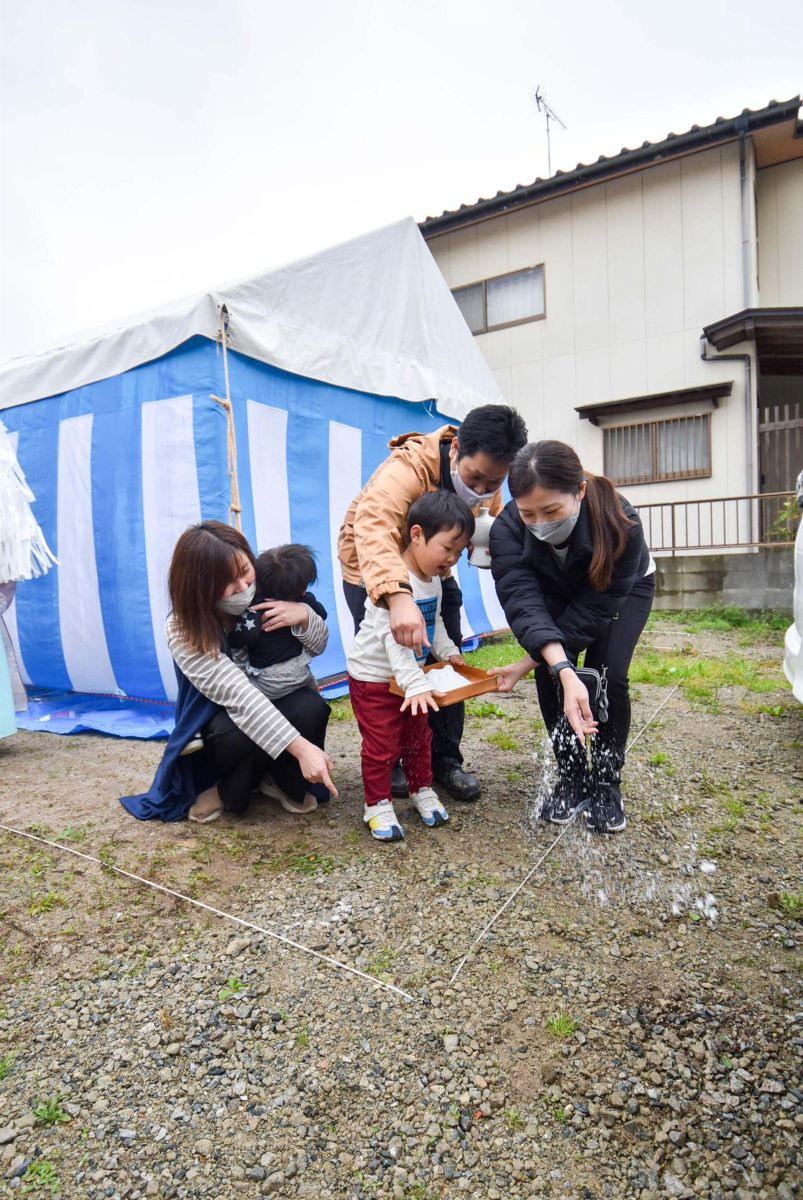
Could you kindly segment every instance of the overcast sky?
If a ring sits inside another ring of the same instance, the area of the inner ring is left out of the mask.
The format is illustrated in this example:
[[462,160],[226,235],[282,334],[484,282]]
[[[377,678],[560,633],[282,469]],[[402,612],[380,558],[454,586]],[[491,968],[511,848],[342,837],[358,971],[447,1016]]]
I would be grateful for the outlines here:
[[715,119],[796,95],[803,87],[803,3],[780,0],[762,8],[752,0],[676,0],[672,3],[511,0],[281,0],[2,0],[2,158],[0,162],[0,359],[55,345],[75,332],[284,262],[410,214],[419,219],[547,174],[545,133],[531,96],[538,83],[568,128],[552,136],[552,166],[563,169]]

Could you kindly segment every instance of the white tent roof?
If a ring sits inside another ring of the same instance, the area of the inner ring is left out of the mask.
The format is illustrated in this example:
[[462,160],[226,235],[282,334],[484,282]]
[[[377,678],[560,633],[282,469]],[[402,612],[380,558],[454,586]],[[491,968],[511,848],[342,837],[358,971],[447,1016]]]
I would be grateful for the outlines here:
[[478,404],[502,401],[501,393],[413,219],[407,219],[252,279],[174,303],[125,321],[83,340],[37,355],[14,359],[0,367],[0,410],[51,396],[113,376],[160,357],[195,335],[217,337],[220,307],[225,305],[229,313],[228,338],[230,348],[286,371],[352,389],[416,402],[435,399],[440,412],[460,418]]

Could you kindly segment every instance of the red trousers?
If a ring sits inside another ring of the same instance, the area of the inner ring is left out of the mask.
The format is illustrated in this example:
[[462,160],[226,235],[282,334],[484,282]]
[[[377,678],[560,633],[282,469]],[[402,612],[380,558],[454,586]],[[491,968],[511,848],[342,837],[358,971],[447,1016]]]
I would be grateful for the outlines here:
[[362,738],[361,765],[366,805],[372,805],[391,797],[391,775],[393,766],[400,757],[411,793],[432,784],[431,751],[431,733],[426,713],[414,716],[408,711],[400,712],[403,699],[391,693],[386,683],[358,681],[349,676],[349,684],[352,706]]

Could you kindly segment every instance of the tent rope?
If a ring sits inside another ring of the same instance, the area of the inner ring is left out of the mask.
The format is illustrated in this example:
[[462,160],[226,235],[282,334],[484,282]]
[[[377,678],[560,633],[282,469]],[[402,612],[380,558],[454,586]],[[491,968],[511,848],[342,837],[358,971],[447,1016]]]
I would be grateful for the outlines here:
[[223,408],[226,414],[227,432],[227,465],[230,482],[229,524],[234,526],[241,533],[241,509],[238,474],[236,437],[233,410],[231,400],[227,350],[227,328],[228,313],[225,305],[221,305],[220,310],[219,325],[220,339],[222,347],[225,389],[225,398],[213,394],[211,398]]

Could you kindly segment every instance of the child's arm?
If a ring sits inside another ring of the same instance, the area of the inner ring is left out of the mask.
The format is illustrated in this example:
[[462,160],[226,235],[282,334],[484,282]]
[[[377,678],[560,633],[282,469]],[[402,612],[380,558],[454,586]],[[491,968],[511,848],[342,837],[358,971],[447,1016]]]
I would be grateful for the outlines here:
[[421,669],[412,650],[399,645],[393,637],[390,627],[389,615],[385,609],[377,609],[377,633],[383,643],[388,660],[390,671],[406,695],[401,707],[401,711],[409,710],[414,715],[425,712],[430,708],[434,710],[438,708],[434,693],[428,683],[426,674]]
[[302,596],[302,602],[306,604],[325,621],[328,615],[324,606],[319,602],[314,594],[308,591]]
[[306,599],[302,603],[306,606],[308,614],[307,624],[303,629],[301,625],[291,626],[291,631],[298,639],[312,657],[316,657],[324,652],[328,643],[329,632],[325,619],[325,609],[316,603],[315,609]]
[[256,642],[261,632],[261,614],[252,609],[247,609],[238,619],[234,627],[229,633],[227,638],[229,646],[234,649],[249,647]]
[[440,660],[458,664],[463,662],[459,647],[454,644],[447,632],[442,618],[439,604],[436,615],[434,631],[432,642],[432,654]]

